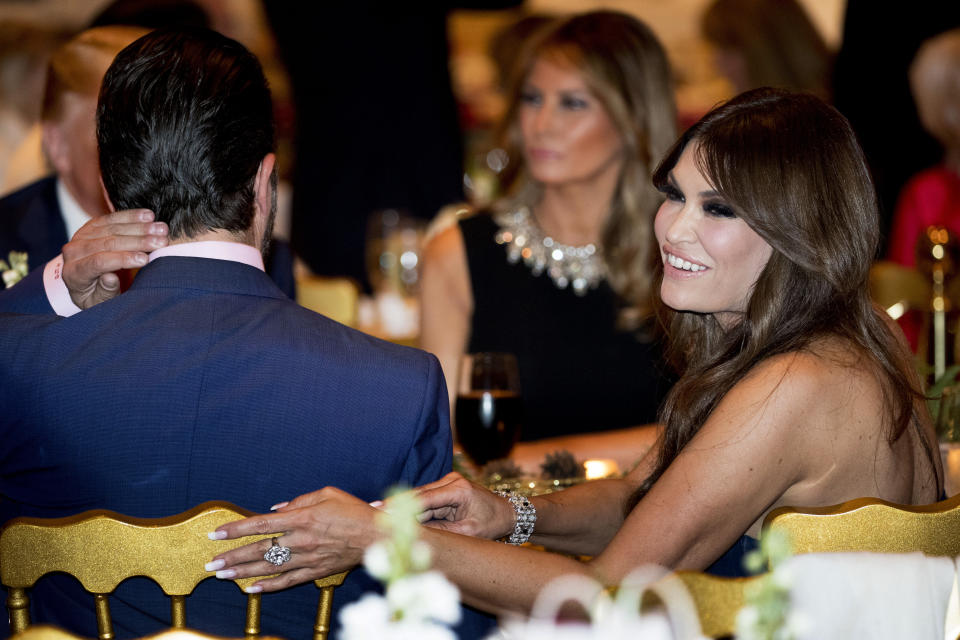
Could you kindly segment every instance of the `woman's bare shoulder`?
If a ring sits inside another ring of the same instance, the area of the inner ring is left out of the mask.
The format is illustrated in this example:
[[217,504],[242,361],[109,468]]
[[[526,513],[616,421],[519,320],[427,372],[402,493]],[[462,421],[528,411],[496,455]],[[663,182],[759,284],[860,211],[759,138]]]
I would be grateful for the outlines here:
[[444,265],[459,261],[465,261],[465,250],[462,232],[458,224],[450,224],[437,232],[428,240],[423,249],[424,266],[432,263]]
[[760,387],[771,386],[780,387],[785,382],[791,391],[802,394],[818,394],[834,391],[849,384],[879,386],[876,373],[878,365],[857,346],[839,337],[828,336],[815,339],[804,348],[772,356],[762,361],[749,371],[744,380]]
[[811,442],[810,435],[844,430],[852,438],[856,432],[869,432],[871,437],[886,425],[884,394],[874,363],[856,348],[836,339],[824,339],[812,344],[807,348],[771,356],[757,364],[725,396],[715,412],[717,418],[726,418],[732,423],[742,423],[746,419],[760,426],[778,441],[801,447]]
[[470,286],[469,271],[463,237],[458,224],[451,224],[435,234],[426,244],[422,253],[422,297],[426,298],[424,304],[450,302],[465,310],[469,310],[472,305],[472,294]]

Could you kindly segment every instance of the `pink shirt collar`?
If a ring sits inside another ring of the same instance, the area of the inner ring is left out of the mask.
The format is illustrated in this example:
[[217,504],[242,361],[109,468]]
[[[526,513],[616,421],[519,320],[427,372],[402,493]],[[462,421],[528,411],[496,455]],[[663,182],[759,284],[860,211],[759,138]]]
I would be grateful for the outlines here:
[[189,242],[171,245],[151,252],[147,261],[151,262],[158,258],[171,256],[186,257],[198,257],[234,261],[252,266],[262,271],[265,270],[262,256],[259,250],[252,246],[236,242],[218,241],[201,241],[197,242]]
[[[203,241],[178,244],[156,250],[149,255],[148,262],[164,256],[201,257],[234,261],[249,265],[264,271],[264,264],[260,253],[255,247],[235,242],[213,241]],[[50,305],[59,316],[68,317],[80,312],[80,308],[75,305],[62,278],[63,258],[60,254],[44,266],[43,279],[44,288]]]

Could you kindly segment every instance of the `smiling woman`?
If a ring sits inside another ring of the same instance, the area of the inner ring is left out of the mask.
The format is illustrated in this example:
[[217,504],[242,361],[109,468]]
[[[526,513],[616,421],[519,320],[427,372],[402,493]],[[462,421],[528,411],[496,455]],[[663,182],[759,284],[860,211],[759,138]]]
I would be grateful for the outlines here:
[[659,187],[667,198],[656,215],[655,228],[664,264],[660,295],[664,304],[676,310],[711,313],[727,326],[735,324],[745,311],[753,286],[770,257],[772,250],[767,242],[743,220],[737,217],[732,209],[702,175],[695,162],[698,147],[694,144],[684,150],[673,170]]
[[[591,574],[605,584],[617,584],[636,566],[652,563],[670,568],[703,570],[722,575],[743,575],[742,557],[756,542],[765,515],[779,506],[829,506],[860,497],[875,497],[901,504],[926,504],[939,499],[943,476],[933,431],[906,346],[871,303],[866,280],[878,236],[875,196],[862,153],[845,118],[813,96],[766,89],[748,92],[711,111],[674,145],[655,174],[655,182],[668,192],[657,229],[664,265],[662,317],[683,374],[668,396],[663,413],[664,433],[658,448],[624,479],[594,481],[557,493],[534,497],[522,508],[454,474],[417,490],[425,506],[423,539],[434,548],[435,566],[459,587],[466,602],[492,612],[529,611],[540,588],[552,578],[568,573]],[[376,537],[374,508],[330,487],[295,499],[275,513],[228,524],[219,530],[224,537],[283,532],[280,542],[293,550],[281,576],[261,580],[257,586],[270,591],[338,571],[359,562],[362,548]],[[256,542],[218,557],[241,577],[274,572],[261,558],[268,545]],[[567,554],[592,556],[590,562],[490,541],[513,535],[518,523],[533,531],[529,541]]]

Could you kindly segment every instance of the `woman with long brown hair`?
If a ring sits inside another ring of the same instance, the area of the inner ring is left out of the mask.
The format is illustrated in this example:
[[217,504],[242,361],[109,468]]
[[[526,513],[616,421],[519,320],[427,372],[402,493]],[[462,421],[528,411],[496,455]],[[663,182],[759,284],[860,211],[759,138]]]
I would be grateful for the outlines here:
[[[675,137],[675,113],[668,61],[659,41],[645,25],[627,14],[600,10],[551,22],[534,35],[517,62],[502,137],[509,161],[503,173],[506,195],[489,208],[445,230],[426,246],[423,269],[421,346],[439,357],[452,399],[457,387],[457,365],[464,352],[499,351],[517,355],[525,412],[522,434],[524,440],[651,424],[669,385],[659,345],[650,330],[655,255],[651,220],[662,198],[649,180],[655,164]],[[639,437],[630,463],[635,462],[652,439]]]
[[[525,502],[507,500],[453,474],[418,491],[426,505],[424,539],[434,548],[436,564],[460,589],[466,602],[489,611],[528,611],[544,582],[565,573],[589,573],[605,584],[616,584],[636,566],[651,562],[671,568],[737,573],[743,553],[754,545],[765,515],[779,506],[825,506],[867,495],[906,505],[935,502],[942,492],[942,472],[932,428],[905,343],[868,299],[867,276],[879,237],[875,194],[861,150],[844,116],[813,96],[763,88],[742,95],[711,111],[679,139],[654,175],[666,198],[656,217],[656,233],[662,265],[659,290],[670,339],[683,369],[662,413],[666,430],[657,448],[626,479],[597,481]],[[221,526],[221,537],[274,533],[293,553],[280,576],[257,582],[257,589],[274,590],[359,564],[363,548],[376,538],[375,508],[329,487],[295,499],[275,513]],[[276,570],[261,559],[270,543],[261,541],[218,556],[229,576],[265,575]],[[532,541],[558,551],[594,556],[589,562],[484,540],[508,537],[513,542]]]

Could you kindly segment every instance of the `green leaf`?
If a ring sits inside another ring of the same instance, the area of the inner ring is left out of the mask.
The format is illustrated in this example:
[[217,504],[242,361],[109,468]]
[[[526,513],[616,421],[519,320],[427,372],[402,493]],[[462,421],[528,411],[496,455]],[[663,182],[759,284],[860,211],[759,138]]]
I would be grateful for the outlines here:
[[935,381],[927,391],[927,404],[932,418],[936,420],[939,412],[940,400],[942,396],[944,389],[956,382],[957,374],[960,373],[960,364],[955,364],[946,368],[943,374],[938,378]]

